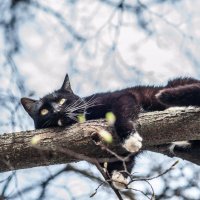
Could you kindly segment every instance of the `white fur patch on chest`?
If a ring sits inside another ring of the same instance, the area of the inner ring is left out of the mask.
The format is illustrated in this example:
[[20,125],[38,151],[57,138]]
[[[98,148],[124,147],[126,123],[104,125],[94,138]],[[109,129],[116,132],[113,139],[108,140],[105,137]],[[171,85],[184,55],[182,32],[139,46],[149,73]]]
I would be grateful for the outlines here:
[[124,142],[122,146],[128,151],[132,153],[136,153],[137,152],[141,149],[142,145],[142,140],[143,140],[141,136],[140,136],[138,132],[134,132],[136,133],[131,134]]
[[113,170],[112,177],[112,182],[113,186],[117,189],[123,189],[127,188],[128,180],[128,179],[123,176],[123,174],[115,170],[114,172]]

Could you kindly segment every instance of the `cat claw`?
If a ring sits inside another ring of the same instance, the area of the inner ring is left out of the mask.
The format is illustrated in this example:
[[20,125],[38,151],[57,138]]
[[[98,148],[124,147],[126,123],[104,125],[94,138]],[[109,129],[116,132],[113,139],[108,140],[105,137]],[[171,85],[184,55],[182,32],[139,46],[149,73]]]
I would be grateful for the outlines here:
[[128,184],[128,179],[123,176],[123,174],[115,170],[116,171],[113,171],[112,175],[111,179],[112,177],[112,183],[115,188],[120,190],[122,189],[126,189]]
[[142,140],[143,140],[141,136],[140,136],[138,132],[134,132],[136,133],[131,134],[124,142],[122,146],[128,151],[132,153],[136,153],[137,152],[141,149],[142,145]]

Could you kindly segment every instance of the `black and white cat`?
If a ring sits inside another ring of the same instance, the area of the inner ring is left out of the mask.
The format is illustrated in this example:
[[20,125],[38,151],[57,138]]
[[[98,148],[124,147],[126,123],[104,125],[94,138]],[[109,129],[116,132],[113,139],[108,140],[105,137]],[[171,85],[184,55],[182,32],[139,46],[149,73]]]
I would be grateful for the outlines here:
[[[135,153],[131,160],[126,162],[127,169],[130,173],[134,164],[134,160],[138,152],[142,146],[142,139],[138,132],[135,130],[134,123],[138,116],[141,110],[148,111],[160,111],[173,106],[200,106],[200,81],[192,78],[179,78],[169,81],[167,85],[163,87],[147,86],[137,86],[113,92],[99,93],[86,97],[82,98],[73,93],[69,80],[68,75],[66,75],[63,85],[60,89],[50,94],[45,96],[39,100],[35,100],[27,98],[22,98],[21,103],[30,116],[33,118],[36,129],[60,126],[67,126],[77,122],[77,118],[79,114],[85,114],[86,120],[104,118],[107,112],[112,112],[116,116],[115,127],[117,133],[121,141],[122,145],[128,152]],[[125,187],[128,182],[127,175],[124,173],[118,172],[125,170],[121,161],[116,161],[116,162],[108,164],[107,169],[113,180],[113,185],[117,188]]]

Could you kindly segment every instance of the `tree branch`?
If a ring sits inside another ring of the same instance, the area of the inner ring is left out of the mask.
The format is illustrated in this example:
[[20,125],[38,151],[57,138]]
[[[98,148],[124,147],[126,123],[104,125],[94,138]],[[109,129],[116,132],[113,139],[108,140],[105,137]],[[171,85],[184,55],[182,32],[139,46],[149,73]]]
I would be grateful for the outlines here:
[[[43,129],[16,133],[7,133],[0,136],[0,171],[2,172],[10,170],[28,168],[56,164],[65,163],[96,158],[98,159],[111,158],[110,154],[94,143],[98,140],[98,132],[103,129],[111,132],[114,138],[114,142],[107,147],[113,151],[120,155],[124,155],[127,152],[120,146],[116,135],[112,127],[109,127],[104,120],[96,120],[94,121],[89,121],[66,128]],[[143,138],[143,149],[162,153],[173,157],[168,150],[169,146],[168,144],[175,141],[190,140],[200,140],[200,108],[190,108],[180,108],[176,110],[169,109],[161,112],[152,112],[141,114],[137,122],[137,129]],[[175,156],[185,159],[197,164],[200,164],[200,148],[198,149],[192,149],[189,151],[181,152],[175,151]]]

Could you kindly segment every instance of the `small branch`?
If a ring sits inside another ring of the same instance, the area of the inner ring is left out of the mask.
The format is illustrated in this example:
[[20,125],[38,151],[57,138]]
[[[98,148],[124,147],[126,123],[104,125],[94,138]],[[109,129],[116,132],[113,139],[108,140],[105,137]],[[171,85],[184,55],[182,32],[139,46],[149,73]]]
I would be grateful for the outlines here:
[[[90,121],[80,124],[76,124],[67,128],[42,129],[38,130],[15,133],[7,133],[0,136],[0,171],[2,172],[15,169],[31,168],[31,167],[51,165],[55,164],[68,163],[81,160],[85,158],[96,159],[101,161],[108,159],[112,156],[108,151],[95,144],[94,139],[98,141],[98,137],[94,137],[100,130],[104,129],[113,134],[114,141],[111,145],[107,145],[107,147],[117,154],[123,156],[126,152],[121,146],[113,129],[107,125],[107,123],[103,120],[97,120],[95,121]],[[172,156],[169,153],[167,144],[171,142],[185,140],[200,140],[200,108],[184,108],[176,110],[171,110],[171,109],[160,112],[154,112],[141,114],[137,122],[137,129],[143,138],[143,149],[158,152]],[[175,156],[179,156],[181,158],[186,159],[197,164],[200,164],[200,149],[191,149],[190,151],[184,152],[175,152]],[[32,137],[37,136],[38,141],[37,145],[32,145]],[[70,150],[71,156],[69,153]]]

